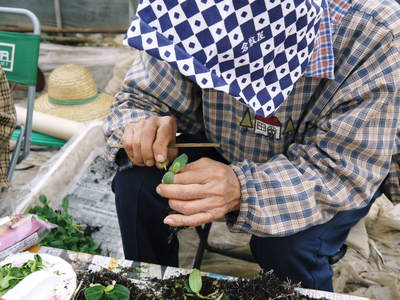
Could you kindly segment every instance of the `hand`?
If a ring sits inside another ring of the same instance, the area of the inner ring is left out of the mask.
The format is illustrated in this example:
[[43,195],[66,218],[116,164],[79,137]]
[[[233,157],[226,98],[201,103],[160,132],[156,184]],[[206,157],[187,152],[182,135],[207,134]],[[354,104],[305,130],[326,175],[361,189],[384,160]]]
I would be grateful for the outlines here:
[[157,116],[153,116],[147,119],[135,123],[126,125],[122,139],[122,142],[125,150],[132,163],[138,166],[146,166],[150,167],[155,165],[159,168],[162,168],[161,163],[166,160],[171,161],[177,156],[178,152],[177,148],[168,148],[168,145],[176,142],[176,135],[177,127],[175,118],[168,116],[161,117]]
[[240,184],[236,175],[231,167],[222,163],[207,158],[203,158],[185,166],[179,173],[175,175],[173,184],[160,184],[157,188],[157,192],[162,196],[169,199],[169,204],[170,208],[183,214],[171,214],[164,219],[164,223],[173,226],[197,226],[218,220],[225,216],[228,212],[240,209]]

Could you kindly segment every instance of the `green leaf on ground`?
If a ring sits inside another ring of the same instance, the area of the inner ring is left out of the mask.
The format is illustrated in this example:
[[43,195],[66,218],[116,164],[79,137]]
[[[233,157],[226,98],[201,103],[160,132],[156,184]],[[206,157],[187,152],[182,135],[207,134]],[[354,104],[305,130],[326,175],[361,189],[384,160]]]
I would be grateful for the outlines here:
[[47,198],[42,194],[39,198],[41,205],[38,205],[29,210],[29,213],[37,215],[39,218],[44,219],[53,224],[57,225],[57,227],[53,228],[41,242],[40,245],[88,253],[93,254],[101,254],[101,248],[99,244],[95,243],[91,237],[80,229],[85,226],[75,224],[72,218],[68,213],[69,204],[69,200],[67,197],[62,200],[61,206],[62,210],[58,212],[49,206]]
[[199,293],[202,287],[202,283],[201,274],[200,270],[196,269],[195,269],[190,273],[189,278],[189,285],[191,290],[195,293]]

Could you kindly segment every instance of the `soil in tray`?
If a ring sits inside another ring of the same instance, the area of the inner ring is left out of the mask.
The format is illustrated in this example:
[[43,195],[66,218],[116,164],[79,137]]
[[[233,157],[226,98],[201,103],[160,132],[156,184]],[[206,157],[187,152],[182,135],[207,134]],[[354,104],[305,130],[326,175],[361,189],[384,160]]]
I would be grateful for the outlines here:
[[[206,277],[202,276],[202,288],[200,292],[202,296],[211,294],[216,291],[218,292],[214,298],[206,298],[209,299],[216,299],[222,292],[232,300],[266,300],[270,299],[279,300],[313,300],[313,298],[301,295],[294,289],[300,285],[281,282],[272,272],[264,272],[254,279],[240,279],[231,281]],[[114,283],[125,285],[130,291],[130,300],[146,300],[150,299],[159,300],[198,300],[203,298],[195,296],[188,296],[188,292],[185,288],[185,282],[189,276],[187,275],[182,275],[164,280],[158,279],[151,279],[146,288],[139,287],[125,276],[123,272],[117,273],[105,270],[98,272],[86,272],[78,273],[78,282],[82,282],[81,287],[76,299],[79,300],[85,300],[83,290],[92,284],[99,283],[105,286]]]

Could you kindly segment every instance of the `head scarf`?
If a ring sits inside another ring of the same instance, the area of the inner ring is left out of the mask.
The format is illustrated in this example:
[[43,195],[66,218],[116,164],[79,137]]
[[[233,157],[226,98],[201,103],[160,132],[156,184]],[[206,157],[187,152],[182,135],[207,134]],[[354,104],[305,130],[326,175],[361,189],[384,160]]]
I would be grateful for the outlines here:
[[151,55],[167,62],[202,88],[212,88],[226,93],[241,101],[254,110],[257,115],[265,117],[270,116],[288,96],[297,80],[302,76],[305,71],[312,53],[315,38],[318,32],[322,9],[322,0],[141,0],[125,39],[125,44],[146,52]]

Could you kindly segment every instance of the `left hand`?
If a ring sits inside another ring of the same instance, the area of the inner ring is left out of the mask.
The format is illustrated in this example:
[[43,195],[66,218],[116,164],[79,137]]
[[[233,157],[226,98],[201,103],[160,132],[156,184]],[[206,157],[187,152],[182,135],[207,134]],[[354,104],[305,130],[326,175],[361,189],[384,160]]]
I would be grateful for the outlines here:
[[224,164],[208,158],[202,158],[185,166],[179,173],[175,175],[173,184],[160,184],[157,188],[157,193],[164,197],[169,199],[169,204],[170,208],[183,214],[171,214],[164,219],[164,223],[173,226],[197,226],[218,220],[225,216],[227,213],[240,208],[240,196],[241,196],[239,180],[231,167]]

